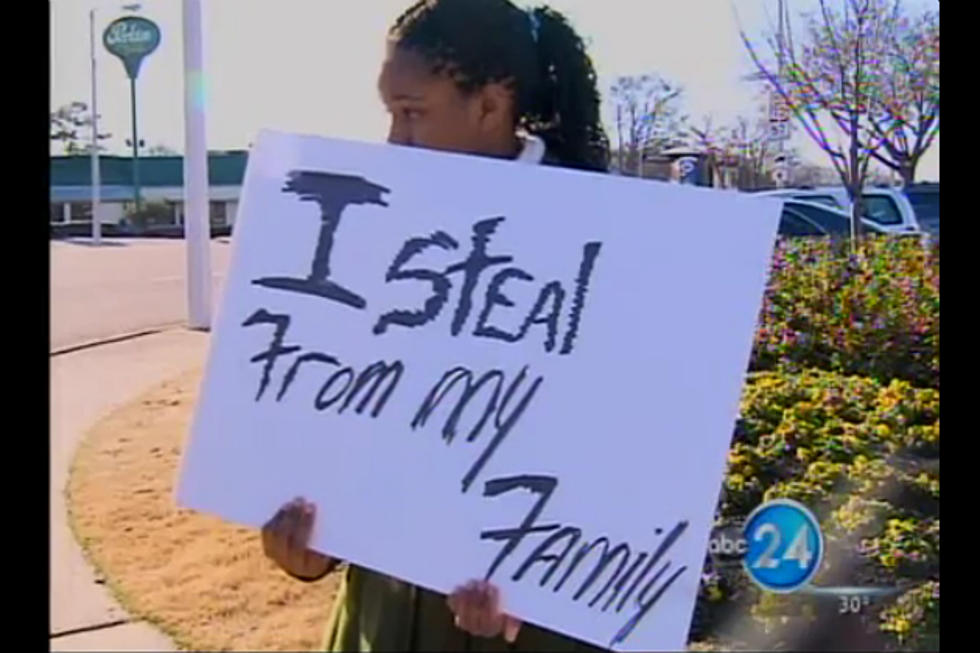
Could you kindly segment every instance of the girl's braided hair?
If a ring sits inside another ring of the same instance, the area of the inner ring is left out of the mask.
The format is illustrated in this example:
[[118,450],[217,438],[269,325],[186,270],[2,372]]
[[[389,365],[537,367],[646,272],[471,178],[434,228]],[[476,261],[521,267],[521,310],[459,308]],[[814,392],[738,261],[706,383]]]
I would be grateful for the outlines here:
[[583,42],[561,14],[545,6],[525,12],[507,0],[419,0],[399,17],[388,36],[399,47],[415,52],[431,63],[433,73],[449,74],[463,92],[471,92],[490,82],[507,83],[515,95],[517,126],[543,139],[550,154],[557,158],[559,165],[586,170],[607,171],[609,159],[609,144],[600,120],[600,102],[594,69]]

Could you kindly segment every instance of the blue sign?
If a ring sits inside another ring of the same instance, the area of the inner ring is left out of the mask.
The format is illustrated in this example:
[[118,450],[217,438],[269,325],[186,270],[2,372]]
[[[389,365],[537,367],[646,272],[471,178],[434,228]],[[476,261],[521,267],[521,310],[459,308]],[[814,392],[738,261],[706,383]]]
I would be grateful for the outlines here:
[[810,510],[798,502],[788,499],[778,499],[760,505],[748,516],[743,533],[749,549],[743,559],[743,565],[750,578],[764,590],[780,593],[793,592],[807,585],[819,569],[824,553],[824,543],[819,524]]
[[694,156],[685,156],[678,159],[675,164],[677,166],[678,176],[680,183],[695,185],[700,185],[700,162],[698,157]]

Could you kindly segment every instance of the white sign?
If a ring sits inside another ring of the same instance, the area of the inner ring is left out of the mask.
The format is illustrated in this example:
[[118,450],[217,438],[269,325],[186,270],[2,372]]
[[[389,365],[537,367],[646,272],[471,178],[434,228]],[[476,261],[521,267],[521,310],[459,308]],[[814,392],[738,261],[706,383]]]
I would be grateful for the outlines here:
[[314,548],[444,594],[471,578],[488,578],[500,588],[506,611],[529,622],[616,650],[682,649],[686,641],[776,231],[781,202],[740,194],[477,157],[263,132],[250,156],[235,232],[232,259],[178,491],[179,504],[257,528],[298,494],[318,504]]

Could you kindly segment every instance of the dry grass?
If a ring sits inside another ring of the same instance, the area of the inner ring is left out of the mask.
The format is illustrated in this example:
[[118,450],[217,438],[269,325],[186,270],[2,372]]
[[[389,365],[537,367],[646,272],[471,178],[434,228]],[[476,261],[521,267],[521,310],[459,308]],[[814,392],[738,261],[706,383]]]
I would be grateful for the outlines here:
[[187,432],[201,371],[197,370],[166,383],[104,418],[88,433],[75,458],[68,488],[70,520],[79,542],[131,615],[156,623],[183,648],[198,650],[313,650],[319,648],[338,581],[337,573],[322,582],[307,585],[289,578],[263,557],[257,532],[175,508],[173,494],[181,448]]

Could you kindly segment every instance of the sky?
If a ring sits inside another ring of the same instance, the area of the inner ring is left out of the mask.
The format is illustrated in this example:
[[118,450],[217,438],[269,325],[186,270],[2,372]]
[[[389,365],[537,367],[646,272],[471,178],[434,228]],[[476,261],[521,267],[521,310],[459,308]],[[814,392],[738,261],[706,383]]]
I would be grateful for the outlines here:
[[[208,149],[215,150],[246,149],[261,128],[376,142],[385,140],[388,120],[375,86],[388,27],[411,0],[202,0]],[[739,37],[734,5],[742,25],[755,38],[767,32],[776,15],[775,0],[550,0],[547,4],[564,13],[587,42],[596,67],[604,100],[617,75],[656,73],[685,87],[683,109],[697,121],[710,114],[716,123],[733,122],[737,115],[754,116],[761,83],[742,80],[755,71]],[[76,101],[91,102],[91,80],[89,10],[95,8],[97,87],[101,131],[113,134],[104,144],[111,153],[124,154],[131,131],[129,84],[122,63],[102,46],[101,33],[111,20],[133,12],[122,8],[127,2],[50,0],[50,109]],[[163,35],[159,49],[144,60],[137,84],[138,135],[148,146],[164,145],[179,151],[183,149],[183,95],[182,4],[179,0],[144,0],[136,13],[157,22]],[[827,165],[830,161],[799,131],[792,138],[804,160]],[[920,163],[919,179],[938,179],[939,138]],[[938,8],[938,0],[904,0],[909,13]],[[815,8],[816,0],[789,0],[793,14]],[[611,102],[603,105],[603,116],[612,139]]]

